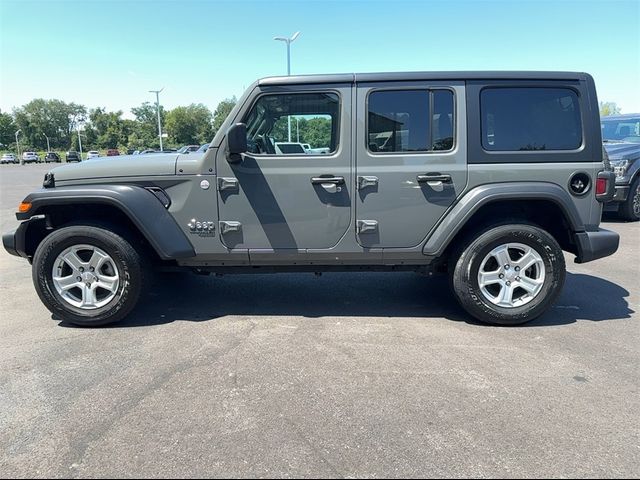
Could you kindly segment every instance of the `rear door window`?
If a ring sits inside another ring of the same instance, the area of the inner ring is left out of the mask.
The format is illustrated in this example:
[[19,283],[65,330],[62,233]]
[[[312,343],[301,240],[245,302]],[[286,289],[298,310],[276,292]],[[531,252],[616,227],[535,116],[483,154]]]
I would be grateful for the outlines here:
[[453,111],[453,93],[449,90],[408,90],[381,90],[371,92],[368,98],[367,139],[369,152],[378,153],[447,151],[453,149],[453,128],[454,124]]

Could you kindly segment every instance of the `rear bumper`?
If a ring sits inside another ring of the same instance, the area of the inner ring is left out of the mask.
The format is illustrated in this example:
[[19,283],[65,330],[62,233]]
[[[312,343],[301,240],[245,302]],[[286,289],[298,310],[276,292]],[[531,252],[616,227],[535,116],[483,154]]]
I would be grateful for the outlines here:
[[576,233],[575,237],[577,246],[577,255],[575,261],[577,263],[584,263],[588,262],[611,255],[617,251],[619,244],[619,235],[615,232],[604,229],[600,229],[596,231],[582,232]]

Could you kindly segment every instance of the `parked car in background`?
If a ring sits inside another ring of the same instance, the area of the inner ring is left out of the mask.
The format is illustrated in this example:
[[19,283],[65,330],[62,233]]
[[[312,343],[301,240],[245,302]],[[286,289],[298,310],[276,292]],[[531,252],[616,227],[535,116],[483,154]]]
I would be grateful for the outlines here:
[[304,155],[306,152],[304,148],[301,143],[293,142],[274,142],[275,148],[275,154],[295,154],[299,153]]
[[15,164],[19,163],[16,157],[13,153],[4,153],[0,159],[0,164],[8,164],[10,163]]
[[185,153],[196,152],[201,147],[198,145],[186,145],[177,150],[177,153]]
[[108,149],[106,155],[109,156],[119,156],[120,154],[119,150],[117,149]]
[[22,158],[23,163],[37,163],[41,160],[40,159],[36,152],[31,151],[27,151],[23,153]]
[[79,162],[82,160],[81,159],[77,151],[67,151],[65,157],[66,162]]
[[311,148],[307,150],[306,149],[306,153],[311,154],[326,154],[330,153],[331,149],[327,147],[322,147],[318,148]]
[[210,144],[209,143],[205,143],[198,148],[197,153],[205,153],[208,149]]
[[609,158],[610,163],[616,176],[615,195],[612,201],[605,205],[605,211],[615,211],[623,220],[634,221],[640,220],[640,113],[634,114],[614,115],[601,118],[601,127],[604,146]]
[[177,154],[177,149],[169,148],[164,148],[162,151],[154,149],[147,149],[139,152],[139,154],[144,154],[163,153],[171,153],[176,152]]
[[100,157],[100,153],[97,151],[90,151],[88,152],[87,153],[87,160],[94,158]]
[[59,155],[55,152],[49,152],[45,154],[44,161],[48,163],[51,162],[55,162],[60,163],[61,159]]

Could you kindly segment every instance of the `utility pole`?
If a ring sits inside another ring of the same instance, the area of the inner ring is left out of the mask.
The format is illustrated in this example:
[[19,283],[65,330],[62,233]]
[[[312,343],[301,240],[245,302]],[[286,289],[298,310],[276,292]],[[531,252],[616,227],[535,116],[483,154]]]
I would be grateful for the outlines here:
[[159,97],[159,93],[163,91],[164,87],[162,89],[158,90],[151,90],[148,92],[157,94],[156,95],[157,118],[160,146],[160,150],[162,153],[163,149],[162,132],[161,123],[160,108]]
[[76,126],[77,130],[78,139],[79,147],[79,151],[80,159],[82,162],[82,148],[81,139],[80,126],[78,125]]
[[[290,47],[291,43],[297,39],[301,32],[299,31],[295,33],[290,38],[284,37],[274,37],[274,40],[278,41],[282,41],[286,43],[287,47],[287,74],[289,77],[291,73],[290,64]],[[288,114],[288,142],[291,142],[291,118]]]
[[50,144],[49,137],[44,133],[43,132],[43,137],[44,135],[47,141],[47,151],[49,154],[50,150]]
[[20,153],[20,147],[18,137],[18,135],[21,131],[21,129],[18,129],[15,133],[16,145],[18,156],[19,159],[22,164],[22,159]]

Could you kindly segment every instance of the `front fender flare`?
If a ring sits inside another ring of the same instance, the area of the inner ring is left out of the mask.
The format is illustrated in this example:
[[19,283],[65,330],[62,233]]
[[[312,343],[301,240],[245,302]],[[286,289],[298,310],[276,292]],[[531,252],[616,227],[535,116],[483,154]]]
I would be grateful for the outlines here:
[[154,194],[142,187],[133,185],[92,185],[88,186],[73,186],[42,189],[29,194],[23,201],[33,204],[27,213],[16,213],[17,220],[26,220],[36,215],[43,214],[48,206],[59,205],[101,204],[113,206],[125,214],[139,230],[160,257],[164,260],[192,257],[196,254],[191,243],[172,216]]

